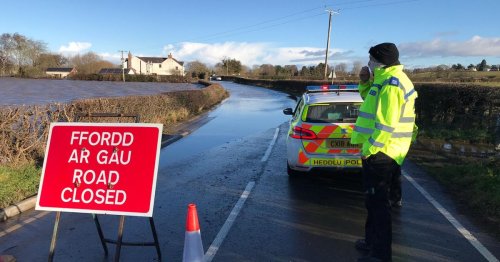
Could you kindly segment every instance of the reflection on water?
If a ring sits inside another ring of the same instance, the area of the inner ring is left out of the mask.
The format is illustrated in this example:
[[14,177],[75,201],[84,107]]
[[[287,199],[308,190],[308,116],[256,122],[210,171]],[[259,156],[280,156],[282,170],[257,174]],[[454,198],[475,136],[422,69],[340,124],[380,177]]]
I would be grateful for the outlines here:
[[208,116],[213,119],[190,135],[164,148],[161,153],[160,166],[195,155],[212,148],[234,140],[257,134],[276,127],[290,119],[290,117],[283,114],[282,109],[295,106],[295,101],[283,93],[262,88],[243,85],[227,82],[221,82],[221,85],[230,92],[231,96],[221,105]]
[[11,105],[40,105],[54,102],[65,103],[76,99],[100,97],[112,97],[138,95],[148,95],[157,94],[165,92],[200,89],[199,85],[184,83],[159,83],[125,82],[93,81],[55,80],[45,79],[28,79],[6,78],[0,78],[0,106]]

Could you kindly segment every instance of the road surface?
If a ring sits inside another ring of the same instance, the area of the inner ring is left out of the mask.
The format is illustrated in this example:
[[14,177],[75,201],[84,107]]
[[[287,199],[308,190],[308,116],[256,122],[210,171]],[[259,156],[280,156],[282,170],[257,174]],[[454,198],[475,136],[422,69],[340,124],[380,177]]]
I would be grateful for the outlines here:
[[[362,254],[354,249],[354,241],[363,236],[365,216],[364,197],[360,190],[359,174],[351,173],[324,174],[315,174],[315,177],[289,179],[286,173],[285,141],[287,132],[287,117],[281,113],[282,108],[294,106],[294,101],[282,93],[259,88],[223,82],[223,86],[231,92],[231,97],[206,117],[205,124],[188,136],[162,149],[156,192],[154,218],[164,261],[182,261],[187,205],[194,202],[197,206],[203,244],[207,259],[214,261],[356,261]],[[497,261],[500,256],[500,242],[479,229],[458,212],[452,201],[437,184],[412,163],[407,162],[403,168],[405,176],[403,183],[404,207],[393,211],[393,261]],[[55,213],[31,211],[0,225],[0,254],[12,255],[20,261],[47,261]],[[88,214],[62,213],[55,256],[55,261],[112,261],[115,253],[114,245],[109,245],[110,255],[105,258],[92,217]],[[125,221],[124,241],[152,241],[151,232],[146,218],[127,217]],[[158,261],[154,247],[126,247],[121,248],[121,261]],[[100,216],[106,238],[117,239],[118,216]]]

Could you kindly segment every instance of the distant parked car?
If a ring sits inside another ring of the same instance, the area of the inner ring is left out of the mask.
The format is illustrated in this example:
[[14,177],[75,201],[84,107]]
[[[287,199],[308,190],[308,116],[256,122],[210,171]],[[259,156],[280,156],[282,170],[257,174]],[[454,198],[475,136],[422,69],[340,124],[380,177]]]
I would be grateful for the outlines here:
[[223,79],[219,76],[213,75],[210,77],[210,81],[211,80],[221,81]]

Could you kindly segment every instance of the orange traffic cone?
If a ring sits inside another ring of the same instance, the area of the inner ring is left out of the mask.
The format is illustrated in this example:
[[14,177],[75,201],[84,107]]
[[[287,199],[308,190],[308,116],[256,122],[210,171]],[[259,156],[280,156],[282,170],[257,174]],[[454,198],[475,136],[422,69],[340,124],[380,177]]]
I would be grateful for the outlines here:
[[186,229],[184,247],[183,258],[183,262],[203,262],[204,253],[199,224],[198,217],[195,204],[188,204],[188,211],[186,223]]

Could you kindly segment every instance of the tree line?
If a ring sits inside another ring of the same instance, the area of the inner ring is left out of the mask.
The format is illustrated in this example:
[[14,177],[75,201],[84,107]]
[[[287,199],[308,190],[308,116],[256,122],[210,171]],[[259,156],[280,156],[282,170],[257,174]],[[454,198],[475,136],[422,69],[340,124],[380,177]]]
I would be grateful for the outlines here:
[[500,65],[488,65],[488,64],[484,58],[481,62],[475,65],[473,64],[469,64],[466,69],[462,64],[458,63],[459,64],[453,64],[451,67],[451,69],[456,71],[467,70],[487,71],[490,70],[495,71],[499,71],[500,67]]
[[[46,42],[35,40],[18,33],[3,33],[0,37],[0,76],[43,77],[47,68],[56,67],[76,67],[78,74],[97,74],[101,68],[110,68],[119,66],[103,59],[94,52],[89,52],[72,56],[66,56],[48,51]],[[298,79],[317,80],[324,79],[325,63],[299,67],[295,65],[277,65],[267,64],[248,66],[244,65],[237,59],[226,57],[212,67],[199,61],[194,61],[186,63],[186,78],[208,79],[211,75],[234,75],[265,79]],[[347,79],[356,77],[364,64],[360,61],[355,61],[351,64],[339,63],[333,66],[327,65],[328,76],[334,76],[339,79]],[[466,70],[464,66],[459,63],[450,67],[445,65],[434,67],[413,69],[411,73],[453,70],[457,71]],[[471,64],[466,68],[470,70],[475,69],[479,71],[491,70],[496,71],[500,69],[500,65],[489,65],[484,59],[476,65]]]
[[0,76],[40,77],[45,75],[46,68],[57,67],[76,67],[78,72],[82,74],[88,74],[97,73],[101,68],[110,67],[116,67],[116,65],[103,59],[98,55],[93,52],[88,52],[84,54],[72,56],[64,56],[60,54],[49,52],[46,43],[42,41],[32,39],[19,33],[3,33],[0,37]]
[[[270,64],[254,65],[250,67],[241,64],[241,62],[233,58],[224,58],[213,66],[212,67],[199,61],[188,62],[186,66],[186,71],[189,77],[195,78],[204,79],[212,75],[233,75],[250,77],[264,79],[304,79],[319,80],[324,78],[325,66],[324,62],[317,65],[303,66],[299,68],[297,65],[274,65]],[[329,76],[331,76],[334,71],[337,78],[354,76],[358,74],[364,64],[359,61],[355,61],[351,66],[346,63],[340,63],[334,66],[328,65],[327,70]]]

